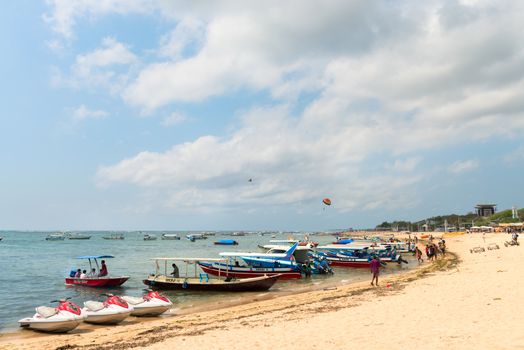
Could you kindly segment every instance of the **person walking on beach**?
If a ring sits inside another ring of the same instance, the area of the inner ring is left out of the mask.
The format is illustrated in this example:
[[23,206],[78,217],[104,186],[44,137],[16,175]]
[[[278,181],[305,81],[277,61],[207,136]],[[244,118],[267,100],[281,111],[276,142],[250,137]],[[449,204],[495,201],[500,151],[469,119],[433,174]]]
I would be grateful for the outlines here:
[[417,247],[419,246],[415,247],[415,255],[419,264],[423,262],[422,253],[422,251]]
[[379,260],[378,260],[377,256],[373,256],[373,258],[370,264],[370,267],[372,275],[372,280],[371,285],[374,285],[374,281],[376,280],[376,286],[378,286],[378,282],[379,270],[381,265]]

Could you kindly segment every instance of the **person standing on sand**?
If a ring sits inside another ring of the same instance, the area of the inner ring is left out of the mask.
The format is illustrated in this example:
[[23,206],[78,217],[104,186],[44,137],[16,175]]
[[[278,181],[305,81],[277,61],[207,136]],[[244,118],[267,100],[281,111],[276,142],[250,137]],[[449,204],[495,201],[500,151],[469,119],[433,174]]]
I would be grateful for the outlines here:
[[415,255],[419,264],[423,262],[422,255],[422,251],[417,247],[419,246],[415,247]]
[[371,285],[374,285],[373,281],[374,282],[376,279],[376,286],[378,286],[378,279],[380,267],[381,266],[380,262],[377,257],[378,256],[373,256],[373,258],[370,264],[370,267],[372,275],[373,275]]

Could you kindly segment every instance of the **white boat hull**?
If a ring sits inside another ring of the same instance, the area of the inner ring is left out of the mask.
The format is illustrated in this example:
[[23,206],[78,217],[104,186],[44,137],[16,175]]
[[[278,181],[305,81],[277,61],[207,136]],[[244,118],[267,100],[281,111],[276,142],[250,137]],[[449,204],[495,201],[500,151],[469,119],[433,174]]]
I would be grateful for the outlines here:
[[38,331],[46,332],[59,333],[64,333],[72,330],[76,328],[82,321],[81,319],[73,320],[63,320],[51,321],[47,319],[24,318],[18,321],[20,325],[20,327],[27,328]]
[[138,316],[136,317],[147,316],[157,316],[162,314],[171,308],[171,305],[159,306],[149,306],[139,307],[141,306],[135,304],[134,309],[131,313],[132,316]]
[[118,313],[104,314],[99,314],[96,312],[87,312],[87,317],[84,322],[95,324],[102,324],[106,325],[117,324],[121,322],[131,314],[131,310],[127,312]]
[[157,316],[165,312],[170,309],[172,305],[172,301],[166,301],[155,299],[145,300],[142,298],[131,297],[127,296],[123,296],[123,299],[133,306],[133,310],[131,313],[132,316]]

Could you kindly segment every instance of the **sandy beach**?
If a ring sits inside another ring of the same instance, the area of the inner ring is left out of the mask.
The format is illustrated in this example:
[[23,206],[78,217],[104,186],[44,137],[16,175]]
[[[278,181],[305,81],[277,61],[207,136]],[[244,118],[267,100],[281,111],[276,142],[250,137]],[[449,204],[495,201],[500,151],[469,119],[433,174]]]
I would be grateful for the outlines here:
[[[480,235],[465,235],[446,237],[449,254],[435,263],[424,262],[419,268],[402,275],[380,279],[380,287],[372,287],[368,282],[335,287],[215,310],[205,311],[144,322],[134,319],[122,326],[81,328],[67,335],[52,335],[23,331],[0,335],[0,349],[112,349],[142,348],[147,349],[199,349],[212,347],[216,349],[343,349],[365,347],[380,349],[515,349],[524,348],[524,302],[523,272],[524,252],[522,246],[505,247],[503,242],[511,238],[506,234],[487,234],[484,238]],[[470,253],[470,249],[477,246],[487,248],[489,243],[498,244],[499,248],[478,253]]]

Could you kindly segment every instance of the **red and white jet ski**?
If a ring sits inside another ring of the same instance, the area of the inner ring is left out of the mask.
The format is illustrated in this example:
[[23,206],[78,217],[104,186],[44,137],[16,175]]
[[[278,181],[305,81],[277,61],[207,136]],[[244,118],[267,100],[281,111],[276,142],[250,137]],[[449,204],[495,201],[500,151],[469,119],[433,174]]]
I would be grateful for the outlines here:
[[83,311],[87,316],[85,322],[96,324],[117,324],[121,322],[130,315],[133,310],[133,306],[129,305],[125,300],[118,296],[110,294],[103,294],[107,296],[107,298],[104,302],[92,301],[85,301]]
[[123,296],[122,298],[132,305],[134,309],[131,313],[132,316],[157,316],[167,311],[172,306],[172,302],[166,297],[162,295],[156,291],[151,291],[142,297]]
[[86,315],[79,306],[70,301],[67,299],[55,300],[51,302],[59,302],[58,306],[55,308],[44,306],[35,307],[36,312],[34,316],[19,320],[20,327],[46,332],[61,333],[70,331],[76,328],[86,317]]

